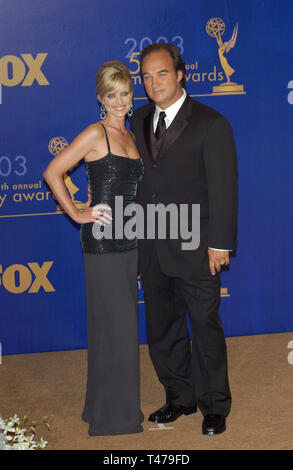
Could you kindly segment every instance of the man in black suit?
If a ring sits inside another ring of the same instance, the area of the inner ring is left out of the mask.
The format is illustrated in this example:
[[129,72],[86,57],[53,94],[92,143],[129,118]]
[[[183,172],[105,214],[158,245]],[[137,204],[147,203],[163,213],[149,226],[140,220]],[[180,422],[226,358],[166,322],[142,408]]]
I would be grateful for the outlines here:
[[[170,44],[152,44],[143,50],[141,56],[141,71],[146,92],[152,103],[141,107],[135,111],[131,124],[139,151],[144,160],[145,175],[138,188],[137,201],[146,211],[149,204],[175,204],[179,209],[181,204],[188,204],[188,223],[190,228],[194,222],[191,209],[193,204],[200,204],[200,243],[197,249],[183,249],[180,234],[176,240],[171,237],[139,240],[139,269],[142,273],[149,349],[154,366],[166,393],[166,404],[148,417],[150,421],[160,423],[175,421],[179,416],[196,412],[198,406],[204,417],[202,429],[203,434],[218,434],[226,430],[226,418],[230,410],[231,398],[228,380],[225,337],[218,311],[220,296],[220,276],[221,266],[229,264],[229,252],[235,249],[236,241],[237,206],[237,169],[236,152],[231,127],[227,120],[214,110],[190,98],[185,91],[185,65],[176,47]],[[186,315],[186,309],[189,313],[192,341],[192,348],[189,339]]]

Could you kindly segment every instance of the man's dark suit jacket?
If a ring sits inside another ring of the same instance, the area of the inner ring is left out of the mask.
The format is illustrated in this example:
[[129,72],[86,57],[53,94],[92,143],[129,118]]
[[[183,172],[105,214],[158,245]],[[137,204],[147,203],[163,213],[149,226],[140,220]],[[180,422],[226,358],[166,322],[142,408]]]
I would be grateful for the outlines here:
[[145,171],[143,179],[138,185],[137,202],[146,210],[148,204],[189,204],[189,225],[191,221],[191,204],[200,204],[200,246],[195,250],[183,251],[181,247],[182,239],[153,240],[139,239],[139,270],[143,272],[147,267],[153,248],[155,247],[161,267],[167,275],[177,277],[197,276],[209,273],[208,247],[230,250],[236,249],[237,205],[237,164],[236,151],[231,127],[227,120],[216,111],[192,99],[187,95],[181,108],[159,143],[156,141],[153,130],[153,116],[155,107],[153,103],[137,108],[131,120],[131,128],[135,135],[137,147],[144,161]]

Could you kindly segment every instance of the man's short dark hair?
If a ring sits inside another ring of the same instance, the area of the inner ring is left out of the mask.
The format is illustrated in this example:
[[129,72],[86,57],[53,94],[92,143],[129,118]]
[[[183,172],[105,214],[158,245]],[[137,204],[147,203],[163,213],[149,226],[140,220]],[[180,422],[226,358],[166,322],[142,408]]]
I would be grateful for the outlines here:
[[183,77],[180,83],[183,88],[185,88],[185,63],[182,58],[177,47],[172,44],[168,43],[154,43],[156,44],[151,44],[146,47],[142,50],[140,58],[141,71],[142,73],[142,64],[145,57],[149,54],[153,52],[157,52],[161,50],[167,51],[170,55],[172,59],[174,68],[176,73],[181,70],[183,73]]

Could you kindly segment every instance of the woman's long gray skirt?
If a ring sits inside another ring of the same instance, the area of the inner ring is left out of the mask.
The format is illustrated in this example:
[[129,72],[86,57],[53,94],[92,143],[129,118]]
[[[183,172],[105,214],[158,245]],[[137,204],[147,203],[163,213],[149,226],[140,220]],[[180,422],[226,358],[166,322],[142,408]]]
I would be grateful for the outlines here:
[[139,348],[137,309],[137,248],[128,251],[99,254],[84,253],[87,309],[88,357],[88,371],[86,396],[82,419],[89,423],[89,435],[109,435],[137,433],[142,432],[143,415],[140,409]]

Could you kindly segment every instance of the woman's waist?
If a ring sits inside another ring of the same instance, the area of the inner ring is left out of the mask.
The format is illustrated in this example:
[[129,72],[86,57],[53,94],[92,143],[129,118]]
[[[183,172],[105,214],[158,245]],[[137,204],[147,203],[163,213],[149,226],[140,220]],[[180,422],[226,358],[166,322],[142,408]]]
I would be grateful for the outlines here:
[[103,194],[98,194],[96,195],[92,195],[91,198],[90,207],[92,207],[101,204],[109,206],[113,212],[114,211],[115,211],[125,207],[136,202],[134,194],[119,194],[112,196],[106,196]]
[[109,225],[103,228],[97,224],[91,223],[86,224],[82,224],[80,230],[80,240],[84,251],[96,252],[128,250],[137,246],[137,238],[135,232],[125,229],[125,225],[117,226]]

